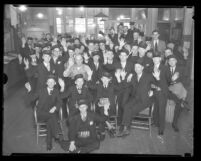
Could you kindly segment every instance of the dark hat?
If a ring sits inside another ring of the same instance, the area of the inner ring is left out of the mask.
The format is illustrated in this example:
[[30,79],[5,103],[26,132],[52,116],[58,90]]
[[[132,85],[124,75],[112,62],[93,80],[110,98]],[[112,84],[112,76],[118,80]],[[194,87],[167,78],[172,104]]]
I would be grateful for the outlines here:
[[47,55],[51,56],[52,54],[51,50],[45,50],[41,53],[44,55],[44,54]]
[[98,55],[100,58],[100,52],[98,51],[94,51],[93,53],[92,51],[92,56],[94,56]]
[[60,46],[59,45],[55,45],[51,47],[51,50],[53,50],[57,48],[60,50],[61,50]]
[[141,32],[140,30],[139,35],[139,36],[144,37],[144,32]]
[[34,47],[42,47],[42,45],[38,43],[36,43],[35,42]]
[[139,48],[143,48],[146,49],[147,45],[146,43],[142,42],[140,42],[139,47]]
[[174,55],[170,55],[166,58],[169,60],[171,58],[173,58],[177,60],[177,57]]
[[52,46],[51,43],[44,43],[42,46],[42,48],[51,47]]
[[86,104],[84,105],[88,105],[88,101],[85,99],[81,99],[77,102],[78,106]]
[[105,71],[103,71],[101,75],[101,77],[113,78],[112,77],[112,76],[109,72]]
[[32,37],[28,37],[27,40],[33,40],[33,38]]
[[56,78],[55,75],[51,74],[49,76],[48,74],[47,80],[50,79],[54,79],[56,82]]
[[105,34],[101,31],[99,31],[99,35],[100,34],[104,36]]
[[124,23],[122,22],[121,21],[119,25],[122,25],[123,27]]
[[84,78],[82,74],[78,74],[74,77],[74,81],[75,81],[80,78],[81,78],[85,79]]
[[145,39],[145,41],[152,41],[152,37],[150,37],[146,36]]
[[74,46],[68,46],[68,50],[73,50],[73,52],[75,48],[74,47]]
[[132,21],[131,23],[130,21],[130,25],[134,25],[136,23]]
[[74,49],[79,48],[80,50],[81,45],[75,44],[74,45]]
[[140,64],[141,66],[145,66],[145,62],[143,58],[139,58],[135,64]]
[[126,53],[128,56],[129,52],[129,51],[125,49],[123,49],[119,51],[119,56],[120,54],[121,53],[123,52]]
[[161,53],[159,52],[154,52],[153,58],[158,57],[162,58],[161,57]]

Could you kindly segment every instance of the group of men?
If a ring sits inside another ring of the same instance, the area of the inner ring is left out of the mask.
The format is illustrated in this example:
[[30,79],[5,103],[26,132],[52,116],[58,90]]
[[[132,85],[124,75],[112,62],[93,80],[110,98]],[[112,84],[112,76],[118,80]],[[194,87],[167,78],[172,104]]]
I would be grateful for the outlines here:
[[[177,124],[178,119],[182,109],[186,104],[186,99],[184,83],[184,66],[182,62],[176,55],[171,47],[167,47],[165,42],[159,39],[160,34],[156,29],[152,33],[152,37],[145,37],[144,33],[138,29],[134,27],[134,22],[130,22],[130,29],[122,24],[119,25],[117,33],[115,33],[115,28],[111,28],[109,34],[103,34],[102,40],[88,40],[83,37],[73,39],[70,35],[52,37],[49,33],[39,41],[34,43],[32,38],[28,36],[27,40],[23,37],[20,51],[19,60],[24,69],[27,76],[27,82],[24,86],[28,89],[27,102],[37,107],[37,115],[39,120],[47,123],[47,150],[52,150],[52,139],[59,143],[63,149],[72,152],[87,153],[99,148],[100,142],[105,139],[106,130],[112,138],[114,136],[114,127],[109,121],[111,116],[117,116],[118,131],[116,136],[121,137],[126,136],[130,134],[130,126],[133,118],[140,112],[154,104],[153,122],[158,128],[158,137],[162,142],[165,128],[165,112],[168,99],[174,100],[176,104],[172,126],[175,131],[179,131]],[[66,120],[66,126],[69,128],[68,141],[64,141],[59,137],[58,112],[62,107],[63,116]],[[185,49],[183,53],[183,55],[187,54]],[[181,85],[176,87],[174,85]]]

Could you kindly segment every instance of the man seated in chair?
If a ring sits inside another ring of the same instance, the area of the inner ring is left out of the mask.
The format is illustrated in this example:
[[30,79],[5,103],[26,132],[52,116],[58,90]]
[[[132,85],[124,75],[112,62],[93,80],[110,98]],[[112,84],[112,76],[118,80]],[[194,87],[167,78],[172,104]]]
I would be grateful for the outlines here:
[[30,97],[30,102],[35,100],[37,99],[38,100],[37,109],[37,113],[38,121],[47,123],[47,149],[48,151],[52,149],[52,138],[54,137],[57,142],[59,138],[59,133],[60,131],[58,121],[58,113],[59,109],[61,106],[61,100],[59,96],[59,92],[57,88],[55,88],[53,87],[57,84],[56,83],[54,75],[49,75],[46,82],[47,86],[46,88],[43,88],[36,93],[31,96]]
[[143,71],[144,67],[144,62],[141,60],[143,59],[139,59],[135,65],[135,70],[136,74],[132,77],[131,83],[133,87],[132,95],[129,99],[127,103],[125,104],[124,109],[122,124],[123,128],[119,128],[124,130],[120,130],[117,135],[119,137],[125,136],[130,134],[130,132],[129,128],[133,117],[137,115],[137,114],[145,109],[151,105],[152,100],[151,99],[152,94],[153,96],[153,92],[151,89],[151,83],[154,82],[153,76]]
[[[118,86],[114,84],[114,82],[112,79],[112,75],[108,72],[105,69],[99,77],[100,81],[99,80],[95,86],[91,85],[89,85],[89,87],[97,89],[97,94],[96,98],[94,102],[95,102],[96,107],[95,111],[102,116],[103,115],[107,116],[109,120],[110,115],[111,116],[115,116],[116,115],[115,96],[118,89]],[[99,126],[100,131],[99,135],[102,141],[105,137],[105,125],[104,123],[100,123]],[[114,136],[114,133],[111,129],[111,131],[108,131],[111,138],[112,137]]]
[[87,110],[88,108],[88,103],[86,100],[82,99],[83,100],[78,101],[78,106],[80,113],[74,116],[71,120],[69,130],[69,140],[60,142],[61,147],[66,151],[76,153],[88,153],[97,149],[99,149],[100,143],[100,142],[97,137],[96,132],[96,127],[94,122],[96,121],[101,122],[106,122],[107,125],[109,129],[112,129],[114,127],[107,121],[107,117],[98,115]]

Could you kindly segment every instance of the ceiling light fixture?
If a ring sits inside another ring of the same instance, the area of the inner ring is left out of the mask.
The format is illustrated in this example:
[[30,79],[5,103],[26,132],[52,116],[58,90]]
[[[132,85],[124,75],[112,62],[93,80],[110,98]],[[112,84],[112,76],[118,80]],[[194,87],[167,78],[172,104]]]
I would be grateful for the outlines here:
[[20,7],[19,5],[19,10],[23,12],[27,10],[27,7],[25,5],[21,5]]
[[45,16],[41,13],[38,13],[37,16],[37,17],[41,19]]

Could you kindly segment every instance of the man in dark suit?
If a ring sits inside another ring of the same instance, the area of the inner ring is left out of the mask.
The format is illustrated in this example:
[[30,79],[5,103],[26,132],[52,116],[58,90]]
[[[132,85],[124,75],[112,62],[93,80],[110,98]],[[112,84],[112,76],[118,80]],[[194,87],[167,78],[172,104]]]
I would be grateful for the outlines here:
[[61,147],[66,151],[70,152],[71,153],[89,153],[94,150],[99,149],[100,143],[100,142],[96,133],[96,127],[95,122],[106,122],[107,125],[109,129],[112,129],[113,128],[111,124],[107,121],[107,117],[105,116],[100,116],[87,110],[89,106],[88,107],[88,102],[85,100],[80,100],[79,102],[78,100],[78,105],[79,113],[73,117],[71,121],[70,120],[69,135],[69,141],[64,141],[60,142]]
[[28,58],[31,53],[34,53],[33,44],[33,38],[32,37],[28,37],[27,40],[23,37],[22,40],[22,46],[20,50],[20,51],[22,58]]
[[81,99],[85,99],[89,102],[90,106],[93,98],[90,93],[87,85],[84,81],[83,75],[81,74],[79,74],[74,77],[75,85],[71,86],[67,91],[61,93],[61,99],[68,98],[68,103],[69,117],[69,121],[78,111],[77,106],[77,102]]
[[154,51],[154,54],[159,54],[160,53],[162,57],[162,60],[164,56],[164,52],[166,48],[166,45],[164,41],[159,39],[159,37],[160,35],[158,30],[154,30],[153,32],[152,30],[152,38],[151,47]]
[[58,124],[58,112],[61,107],[61,100],[59,96],[59,91],[55,88],[54,87],[56,83],[55,78],[53,75],[49,75],[47,79],[46,78],[46,83],[47,87],[46,88],[42,88],[34,94],[30,96],[30,102],[33,101],[38,100],[37,109],[37,116],[39,121],[42,122],[46,122],[47,124],[47,149],[48,151],[52,149],[52,140],[53,136],[58,142],[59,136],[59,134],[60,130]]
[[119,45],[118,40],[118,36],[116,32],[115,34],[115,30],[112,26],[110,29],[110,34],[108,34],[108,36],[113,43],[115,45]]
[[130,133],[129,127],[133,117],[151,105],[152,102],[151,97],[153,95],[153,91],[151,91],[151,85],[154,81],[153,76],[150,74],[143,71],[144,67],[144,64],[141,58],[135,65],[135,72],[136,72],[132,78],[131,83],[132,91],[132,95],[124,106],[123,120],[122,121],[121,125],[123,126],[118,133],[117,136],[121,137],[127,135],[131,134]]
[[134,72],[133,67],[133,63],[127,60],[129,54],[127,50],[121,50],[119,55],[120,61],[116,62],[115,66],[116,70],[115,74],[117,82],[120,87],[121,90],[120,91],[118,94],[117,98],[118,106],[118,124],[119,126],[122,120],[123,112],[123,108],[128,99],[130,92],[130,88],[128,86],[129,83],[127,82],[131,81],[131,79],[133,75]]
[[[184,72],[184,68],[182,66],[178,66],[177,64],[177,60],[176,56],[172,55],[171,54],[168,58],[168,79],[168,84],[169,86],[174,84],[177,83],[182,83],[182,85],[184,81],[183,76]],[[174,101],[176,105],[175,104],[174,116],[172,124],[172,126],[175,132],[179,132],[178,123],[178,119],[182,110],[182,107],[184,107],[183,100],[178,98],[175,94],[170,91],[169,92],[169,99],[173,100]]]
[[132,44],[133,42],[133,38],[134,40],[133,35],[134,31],[139,31],[139,29],[135,28],[135,22],[130,22],[130,29],[128,29],[129,39],[129,43]]
[[154,85],[156,90],[154,90],[154,103],[153,120],[154,124],[159,128],[158,134],[158,138],[159,138],[161,142],[164,142],[163,137],[165,126],[165,115],[167,102],[168,92],[168,82],[167,71],[167,67],[162,64],[161,61],[162,59],[160,55],[162,54],[156,54],[153,58],[153,62],[154,64],[152,69],[152,73],[157,83],[155,84]]

